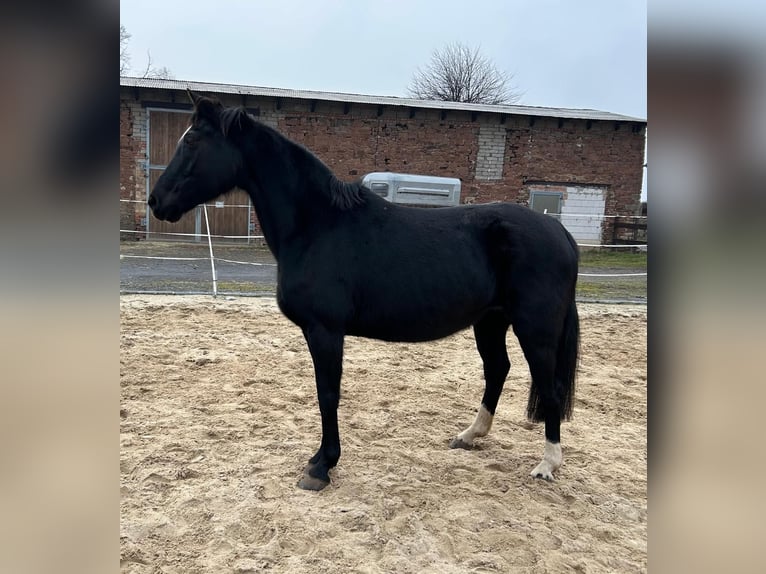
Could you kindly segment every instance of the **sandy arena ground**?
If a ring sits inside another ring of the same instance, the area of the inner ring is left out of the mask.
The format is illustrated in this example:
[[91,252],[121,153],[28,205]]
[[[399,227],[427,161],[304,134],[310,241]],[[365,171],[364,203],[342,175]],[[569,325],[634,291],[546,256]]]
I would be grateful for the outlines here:
[[643,572],[647,566],[646,400],[646,307],[580,305],[583,345],[574,419],[561,427],[565,461],[552,484],[527,476],[543,455],[543,426],[526,422],[524,415],[530,374],[514,335],[507,336],[512,367],[491,433],[471,451],[447,449],[448,441],[472,422],[483,392],[482,368],[471,330],[428,344],[395,344],[352,338],[346,340],[341,404],[339,414],[343,455],[328,487],[318,494],[296,488],[305,463],[319,445],[320,425],[311,360],[300,331],[280,314],[273,299],[152,296],[121,296],[121,572],[156,574],[299,572]]

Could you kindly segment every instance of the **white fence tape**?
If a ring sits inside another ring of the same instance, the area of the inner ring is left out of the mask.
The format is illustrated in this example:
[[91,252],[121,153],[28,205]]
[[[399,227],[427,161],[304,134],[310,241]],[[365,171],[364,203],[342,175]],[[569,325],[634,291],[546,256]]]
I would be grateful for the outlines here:
[[258,266],[275,266],[278,264],[272,263],[251,262],[247,262],[225,259],[216,257],[215,260],[234,264],[238,264]]
[[[187,233],[173,232],[142,231],[140,231],[119,229],[120,234],[121,233],[147,235],[165,235],[185,237],[194,237],[198,238],[207,237],[208,234]],[[208,236],[214,238],[237,239],[265,239],[265,237],[261,235],[219,235],[211,234]]]
[[637,244],[617,244],[619,245],[611,244],[582,244],[578,243],[577,245],[580,247],[605,248],[624,248],[643,249],[647,247],[647,243]]
[[[184,261],[201,261],[211,260],[211,264],[214,280],[217,281],[215,269],[213,261],[224,262],[234,264],[258,266],[267,266],[276,267],[277,263],[247,262],[215,257],[212,253],[212,243],[210,246],[211,253],[211,257],[173,257],[155,256],[133,255],[126,255],[120,254],[120,259],[128,258],[133,259],[165,260]],[[587,273],[579,273],[578,276],[583,277],[646,277],[648,272],[640,273],[609,273],[605,274]]]
[[[207,257],[172,257],[154,256],[132,255],[125,255],[121,254],[120,259],[126,258],[137,259],[164,260],[189,261],[205,261],[211,259]],[[582,277],[635,277],[648,276],[646,271],[641,273],[600,274],[590,273],[579,273],[578,275]],[[213,257],[214,261],[236,264],[258,266],[275,266],[278,265],[274,263],[252,262],[248,262],[233,260],[217,257]]]
[[128,258],[137,259],[169,260],[186,261],[196,261],[203,260],[205,261],[209,259],[208,257],[176,257],[154,256],[132,255],[128,255],[120,254],[120,259]]
[[[156,256],[134,255],[128,255],[120,254],[120,259],[128,258],[133,259],[167,260],[184,261],[206,261],[210,260],[210,257],[174,257]],[[251,265],[256,266],[276,266],[276,263],[248,262],[232,260],[217,257],[213,257],[214,261],[225,262],[235,264]]]
[[[223,262],[234,264],[258,266],[276,266],[276,263],[247,262],[214,257],[212,238],[233,239],[264,239],[264,236],[246,235],[214,235],[210,233],[209,221],[207,211],[208,203],[203,205],[210,257],[176,257],[137,255],[126,255],[120,254],[120,258],[157,260],[180,261],[193,261],[210,260],[213,283],[213,296],[217,297],[217,275],[215,265],[216,260]],[[172,232],[161,232],[126,230],[120,229],[120,233],[148,235],[158,235],[200,238],[204,234]],[[647,272],[640,273],[616,273],[612,274],[584,273],[578,273],[579,277],[647,277]],[[578,244],[579,247],[603,248],[623,248],[646,249],[648,244],[626,245],[588,244]],[[599,218],[612,218],[621,217],[646,218],[646,216],[623,216],[580,214],[560,214],[565,216]],[[119,199],[121,202],[146,203],[140,200]],[[225,207],[249,207],[249,205],[229,205]],[[214,204],[209,207],[216,207]]]
[[[547,215],[554,217],[571,217],[597,219],[623,218],[642,219],[648,219],[648,216],[638,215],[611,215],[587,213],[565,213],[555,214],[551,213]],[[120,199],[119,202],[143,204],[146,205],[146,201],[142,200]],[[223,207],[235,207],[246,208],[250,207],[250,204],[224,204]],[[219,207],[214,204],[205,204],[211,207]]]
[[[570,217],[596,219],[622,218],[643,219],[647,219],[649,216],[627,215],[608,215],[567,213],[565,214],[548,214],[552,217]],[[125,230],[121,229],[119,233],[131,234],[171,236],[202,238],[202,234],[194,233],[168,232]],[[578,244],[579,247],[616,249],[646,249],[647,243],[627,244],[584,244]],[[208,229],[207,238],[226,239],[239,239],[252,240],[254,239],[261,240],[266,238],[262,235],[220,235],[210,234]],[[147,204],[142,200],[120,199],[120,202]],[[228,207],[249,208],[250,204],[232,204],[223,206]],[[210,207],[217,208],[216,204],[201,204],[203,208]],[[238,263],[247,263],[245,262],[235,262]]]
[[[215,208],[225,207],[224,208],[230,207],[249,208],[251,204],[226,204],[224,203],[220,205],[214,204],[203,204]],[[119,201],[122,203],[133,203],[142,204],[146,205],[146,201],[141,200],[121,199]]]
[[[265,239],[264,235],[227,235],[205,234],[190,233],[170,232],[161,232],[126,230],[120,229],[119,232],[129,234],[152,235],[190,237],[200,238],[205,237],[224,239]],[[591,244],[578,243],[578,247],[617,249],[646,249],[648,244],[644,243],[638,244],[621,244],[617,245],[611,244]]]
[[647,271],[642,273],[631,273],[609,274],[604,274],[582,273],[578,273],[578,276],[583,277],[634,277],[647,276]]

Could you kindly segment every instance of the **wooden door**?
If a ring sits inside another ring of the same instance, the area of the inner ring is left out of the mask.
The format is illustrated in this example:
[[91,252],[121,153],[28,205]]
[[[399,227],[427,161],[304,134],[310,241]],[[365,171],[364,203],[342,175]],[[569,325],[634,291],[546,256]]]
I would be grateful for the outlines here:
[[[149,184],[151,190],[173,156],[180,138],[188,127],[191,119],[191,112],[149,110]],[[208,203],[208,214],[211,235],[247,236],[249,228],[249,196],[241,190],[236,189]],[[204,217],[197,208],[184,215],[177,223],[170,223],[156,219],[148,208],[148,236],[157,239],[172,239],[190,240],[194,238],[187,236],[157,235],[155,233],[206,233]],[[214,207],[222,203],[223,207]]]
[[[220,235],[245,238],[248,234],[250,213],[250,199],[247,193],[240,189],[236,188],[206,204],[211,235]],[[204,219],[201,226],[204,233]],[[236,239],[227,239],[232,241]]]

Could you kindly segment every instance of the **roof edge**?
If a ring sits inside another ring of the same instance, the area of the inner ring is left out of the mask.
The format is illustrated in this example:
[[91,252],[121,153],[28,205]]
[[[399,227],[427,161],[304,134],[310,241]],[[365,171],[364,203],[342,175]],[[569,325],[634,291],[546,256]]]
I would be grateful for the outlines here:
[[414,99],[395,96],[381,96],[335,92],[329,92],[253,86],[186,80],[146,78],[127,76],[120,76],[120,86],[149,89],[172,90],[186,90],[187,87],[193,90],[217,93],[310,100],[335,101],[361,104],[409,107],[529,116],[592,120],[647,123],[646,119],[592,109],[557,108],[537,106],[515,105],[496,105]]

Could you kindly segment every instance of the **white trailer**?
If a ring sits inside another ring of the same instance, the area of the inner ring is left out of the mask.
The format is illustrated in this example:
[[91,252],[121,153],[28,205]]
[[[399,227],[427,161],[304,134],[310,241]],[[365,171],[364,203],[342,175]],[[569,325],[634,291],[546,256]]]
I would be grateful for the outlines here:
[[429,207],[455,206],[460,204],[461,183],[459,179],[454,178],[387,172],[373,172],[364,176],[362,182],[368,189],[389,201],[400,204]]

